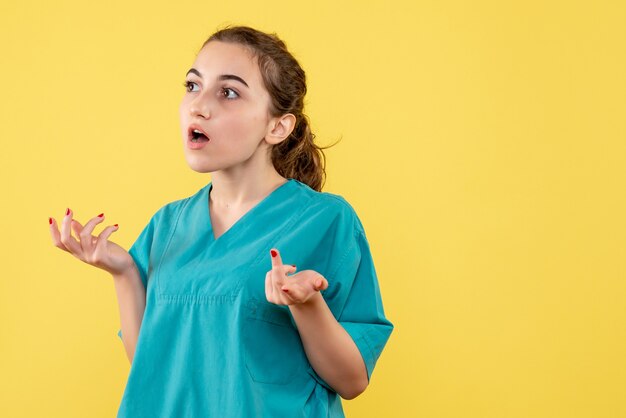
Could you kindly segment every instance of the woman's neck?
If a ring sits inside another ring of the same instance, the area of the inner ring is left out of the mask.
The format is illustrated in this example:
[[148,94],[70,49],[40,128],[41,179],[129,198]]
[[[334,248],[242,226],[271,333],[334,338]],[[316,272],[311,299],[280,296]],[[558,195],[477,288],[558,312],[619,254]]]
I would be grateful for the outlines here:
[[232,176],[225,175],[220,172],[215,172],[211,174],[212,182],[212,189],[210,195],[210,203],[216,207],[229,209],[242,207],[261,200],[281,185],[285,183],[287,179],[279,175],[272,166],[272,170],[262,175]]

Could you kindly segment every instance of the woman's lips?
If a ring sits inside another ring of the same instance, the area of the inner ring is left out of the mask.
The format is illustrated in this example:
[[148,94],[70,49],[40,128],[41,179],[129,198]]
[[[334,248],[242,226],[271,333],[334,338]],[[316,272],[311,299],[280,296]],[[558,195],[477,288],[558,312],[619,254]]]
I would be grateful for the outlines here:
[[198,134],[195,133],[196,131],[201,133],[208,138],[209,138],[209,136],[207,132],[199,125],[194,123],[195,124],[191,124],[188,128],[188,136],[189,138],[193,138],[193,136]]
[[188,148],[191,149],[195,150],[203,148],[207,144],[210,142],[210,138],[202,137],[195,142],[191,140],[193,139],[192,138],[188,138],[187,143]]

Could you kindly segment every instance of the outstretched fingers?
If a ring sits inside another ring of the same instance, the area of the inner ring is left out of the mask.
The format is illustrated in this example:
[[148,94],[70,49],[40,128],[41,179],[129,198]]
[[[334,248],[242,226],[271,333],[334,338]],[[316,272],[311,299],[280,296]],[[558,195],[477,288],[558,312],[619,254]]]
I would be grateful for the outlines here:
[[272,268],[266,275],[265,288],[268,299],[271,302],[281,304],[291,304],[305,299],[311,288],[311,284],[306,284],[308,280],[303,280],[306,276],[300,277],[296,274],[297,266],[289,264],[283,264],[280,252],[273,247],[270,251]]
[[[100,246],[106,245],[106,242],[111,234],[118,229],[117,224],[105,228],[97,237],[93,235],[93,231],[97,224],[101,223],[104,219],[104,214],[101,214],[88,221],[84,226],[79,222],[73,218],[73,212],[68,208],[61,224],[61,229],[58,228],[55,220],[50,217],[50,229],[53,242],[56,247],[71,253],[79,258],[83,259],[87,256],[93,256]],[[72,230],[79,239],[78,241],[71,235]],[[102,241],[105,243],[99,245]]]

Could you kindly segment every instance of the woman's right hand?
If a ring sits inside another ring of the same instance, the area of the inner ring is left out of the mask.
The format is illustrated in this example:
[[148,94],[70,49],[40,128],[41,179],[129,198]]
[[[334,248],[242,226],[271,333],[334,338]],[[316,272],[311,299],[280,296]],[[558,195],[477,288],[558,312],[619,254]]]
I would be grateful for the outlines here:
[[[82,261],[106,271],[113,275],[120,275],[134,267],[134,260],[125,249],[108,239],[111,234],[118,229],[116,225],[107,227],[96,237],[92,235],[94,228],[105,219],[103,214],[90,219],[83,227],[78,221],[73,219],[73,213],[69,208],[62,221],[61,230],[58,229],[54,218],[50,218],[50,229],[54,245],[59,248],[70,253]],[[71,234],[70,226],[81,240],[77,241]]]

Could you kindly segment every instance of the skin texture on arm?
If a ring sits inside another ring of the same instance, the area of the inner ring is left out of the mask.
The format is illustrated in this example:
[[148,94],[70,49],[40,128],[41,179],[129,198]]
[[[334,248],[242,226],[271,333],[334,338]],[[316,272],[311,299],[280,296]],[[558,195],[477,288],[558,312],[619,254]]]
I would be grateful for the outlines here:
[[316,373],[325,381],[344,399],[353,399],[363,392],[368,384],[367,370],[360,352],[352,338],[336,319],[319,291],[327,288],[328,282],[322,275],[313,270],[303,270],[290,276],[286,274],[295,272],[296,267],[291,265],[283,265],[278,250],[272,249],[272,270],[266,274],[266,296],[269,302],[282,305],[288,305],[297,327],[308,359]]
[[122,338],[128,359],[131,364],[133,360],[139,332],[145,309],[146,301],[146,293],[137,268],[134,264],[132,269],[118,275],[113,275],[113,279],[117,295],[122,333]]
[[355,398],[365,390],[368,384],[366,367],[358,349],[351,337],[333,316],[321,293],[317,292],[307,302],[288,306],[295,321],[308,358],[312,366],[319,376],[338,392],[341,397],[349,400]]

